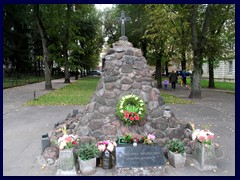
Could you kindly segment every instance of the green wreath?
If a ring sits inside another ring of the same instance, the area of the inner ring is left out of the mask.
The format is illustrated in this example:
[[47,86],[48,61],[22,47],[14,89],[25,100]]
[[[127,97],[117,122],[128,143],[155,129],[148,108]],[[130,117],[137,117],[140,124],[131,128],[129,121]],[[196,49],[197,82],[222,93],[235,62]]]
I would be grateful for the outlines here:
[[119,102],[117,106],[117,115],[123,122],[126,126],[128,126],[132,124],[136,124],[142,120],[145,116],[146,110],[146,106],[143,100],[139,97],[135,95],[131,94],[132,95],[127,95],[122,97]]

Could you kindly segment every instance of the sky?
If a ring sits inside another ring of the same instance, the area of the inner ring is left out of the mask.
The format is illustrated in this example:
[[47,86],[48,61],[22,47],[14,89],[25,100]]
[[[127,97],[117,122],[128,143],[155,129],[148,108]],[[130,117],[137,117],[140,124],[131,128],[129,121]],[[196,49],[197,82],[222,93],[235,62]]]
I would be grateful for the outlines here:
[[100,10],[103,10],[105,8],[109,7],[109,8],[113,6],[113,4],[95,4],[96,8]]

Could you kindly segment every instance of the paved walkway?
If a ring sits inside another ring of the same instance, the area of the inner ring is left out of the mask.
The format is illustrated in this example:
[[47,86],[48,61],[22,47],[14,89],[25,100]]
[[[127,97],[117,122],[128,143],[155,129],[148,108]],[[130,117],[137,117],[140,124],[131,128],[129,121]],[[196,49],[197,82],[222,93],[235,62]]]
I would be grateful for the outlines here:
[[[36,91],[37,96],[47,93],[44,89],[44,82],[4,90],[3,93],[4,98],[3,103],[3,176],[48,176],[55,175],[56,171],[55,167],[50,167],[42,168],[38,163],[36,157],[41,154],[41,135],[51,131],[55,123],[66,118],[67,115],[74,109],[80,109],[85,107],[75,106],[22,106],[27,101],[33,99],[33,92]],[[195,104],[187,105],[170,105],[177,119],[181,120],[195,122],[196,128],[204,125],[209,124],[216,137],[215,141],[220,146],[216,152],[218,170],[203,172],[196,169],[193,164],[191,156],[188,156],[186,164],[184,168],[176,169],[167,164],[166,167],[166,176],[200,176],[204,175],[223,176],[235,176],[235,95],[228,93],[202,89],[202,100],[193,100]],[[178,85],[176,91],[169,90],[168,92],[182,98],[188,99],[189,92]],[[109,176],[114,175],[114,169],[110,170],[104,170],[98,167],[97,172],[92,176]],[[63,78],[59,80],[53,80],[52,82],[55,89],[65,86]]]

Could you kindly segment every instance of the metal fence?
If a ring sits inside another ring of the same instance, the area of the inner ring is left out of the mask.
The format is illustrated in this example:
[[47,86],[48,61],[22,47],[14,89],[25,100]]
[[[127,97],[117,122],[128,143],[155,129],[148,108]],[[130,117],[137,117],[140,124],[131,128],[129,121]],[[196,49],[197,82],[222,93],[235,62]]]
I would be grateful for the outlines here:
[[[18,73],[14,72],[16,73],[5,73],[3,77],[3,88],[7,88],[19,86],[33,83],[40,82],[45,80],[45,78],[43,74],[38,75],[35,73]],[[64,77],[61,75],[56,75],[52,76],[52,79],[60,78]]]

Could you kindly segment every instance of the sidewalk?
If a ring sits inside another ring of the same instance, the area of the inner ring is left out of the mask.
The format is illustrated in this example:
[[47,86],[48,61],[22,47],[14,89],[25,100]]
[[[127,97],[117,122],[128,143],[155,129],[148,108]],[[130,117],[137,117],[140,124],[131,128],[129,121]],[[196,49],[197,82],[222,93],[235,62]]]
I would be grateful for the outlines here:
[[[45,85],[43,81],[39,83],[36,83],[3,90],[3,176],[29,176],[31,175],[36,176],[55,175],[55,169],[48,168],[42,169],[39,165],[37,161],[37,156],[41,155],[41,136],[49,132],[53,129],[55,123],[66,118],[69,113],[72,113],[73,109],[79,109],[84,107],[76,106],[28,106],[24,107],[23,104],[29,100],[33,99],[33,93],[35,89],[37,97],[49,92],[44,90]],[[64,79],[58,79],[52,81],[52,85],[54,89],[58,89],[65,86]],[[71,79],[71,83],[72,82],[76,81]]]
[[[44,89],[44,82],[4,90],[3,93],[4,98],[3,105],[3,176],[55,176],[57,170],[53,167],[48,167],[42,168],[38,163],[36,158],[41,154],[41,135],[46,133],[52,130],[55,123],[66,118],[69,113],[74,109],[80,109],[85,107],[75,106],[31,106],[23,107],[22,104],[33,98],[33,91],[36,90],[38,96],[47,93]],[[202,90],[202,100],[193,100],[195,104],[179,105],[169,105],[178,120],[195,122],[196,129],[202,125],[210,124],[211,131],[215,133],[216,138],[215,142],[221,146],[216,151],[218,169],[214,171],[203,172],[198,170],[194,167],[190,156],[187,157],[187,161],[184,168],[176,169],[167,164],[165,176],[201,176],[205,175],[218,176],[235,176],[235,95],[216,91]],[[190,92],[178,86],[176,90],[168,92],[182,98],[187,98]],[[97,167],[97,172],[92,176],[109,176],[114,175],[114,169],[110,170],[104,170]],[[64,86],[63,79],[58,80],[52,80],[53,88],[57,89]]]
[[[202,89],[202,99],[198,100],[191,100],[195,104],[170,105],[171,108],[175,115],[178,120],[185,121],[189,122],[190,121],[194,123],[196,129],[208,124],[209,124],[211,131],[214,132],[215,136],[214,142],[218,143],[220,147],[216,150],[217,164],[218,170],[217,168],[215,173],[214,171],[208,172],[198,172],[193,170],[192,168],[197,169],[191,166],[191,162],[188,162],[184,169],[180,170],[171,171],[170,175],[180,175],[186,173],[185,175],[196,175],[199,173],[199,175],[228,176],[235,176],[235,95],[226,91],[211,90],[207,89]],[[190,91],[181,86],[177,86],[175,90],[161,91],[172,94],[178,97],[190,100],[188,97],[190,93]],[[187,167],[188,170],[184,171]]]

